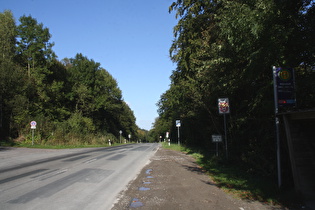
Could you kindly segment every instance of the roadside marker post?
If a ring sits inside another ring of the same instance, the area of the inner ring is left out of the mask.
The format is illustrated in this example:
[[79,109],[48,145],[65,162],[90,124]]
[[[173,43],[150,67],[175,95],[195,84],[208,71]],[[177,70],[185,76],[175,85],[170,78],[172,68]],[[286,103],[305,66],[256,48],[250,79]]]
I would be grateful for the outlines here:
[[122,130],[119,131],[120,136],[119,137],[120,141],[120,145],[122,143],[121,140]]
[[218,100],[218,104],[219,114],[223,114],[224,118],[224,124],[225,140],[225,145],[226,155],[226,159],[228,159],[228,154],[227,137],[227,133],[226,118],[226,114],[230,114],[229,99],[227,98],[219,98]]
[[32,121],[30,122],[32,133],[32,145],[34,145],[34,132],[36,128],[37,123],[35,122],[37,121]]
[[281,112],[288,111],[288,109],[293,108],[297,106],[296,102],[295,79],[295,74],[293,68],[286,68],[273,66],[272,70],[273,74],[274,97],[275,115],[276,138],[277,152],[277,162],[278,184],[279,189],[282,184],[281,167],[280,134],[280,130],[279,126],[280,122],[278,115]]
[[181,124],[180,120],[176,120],[176,126],[178,130],[178,145],[180,145],[180,134],[179,129],[181,125]]
[[212,135],[212,142],[215,143],[216,143],[216,156],[220,155],[219,154],[218,149],[218,143],[221,142],[222,142],[222,136],[220,135]]
[[166,139],[168,142],[168,146],[170,146],[169,132],[166,132]]

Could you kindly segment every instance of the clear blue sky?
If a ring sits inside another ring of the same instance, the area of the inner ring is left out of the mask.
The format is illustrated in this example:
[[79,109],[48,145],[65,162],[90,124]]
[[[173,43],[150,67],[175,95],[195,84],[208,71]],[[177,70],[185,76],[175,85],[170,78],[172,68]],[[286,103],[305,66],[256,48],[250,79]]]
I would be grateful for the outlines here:
[[141,128],[149,130],[158,114],[156,104],[161,96],[169,87],[170,82],[169,77],[175,68],[169,57],[169,51],[173,38],[173,28],[177,22],[173,13],[169,14],[168,9],[174,0],[52,0],[0,0],[0,13],[7,9],[12,11],[18,26],[21,15],[30,15],[49,29],[52,36],[51,41],[55,43],[53,49],[60,60],[66,57],[71,58],[80,53],[101,64],[117,81],[119,87],[122,91],[123,97],[135,114],[137,125]]

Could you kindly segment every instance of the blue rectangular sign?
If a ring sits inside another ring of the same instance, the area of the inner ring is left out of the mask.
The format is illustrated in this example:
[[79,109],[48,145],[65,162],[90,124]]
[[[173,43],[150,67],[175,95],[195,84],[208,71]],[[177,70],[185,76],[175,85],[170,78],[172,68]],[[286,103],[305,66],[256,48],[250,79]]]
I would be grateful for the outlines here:
[[274,72],[276,88],[277,102],[279,107],[292,107],[296,106],[295,89],[295,81],[294,72],[293,68],[287,68],[277,67]]

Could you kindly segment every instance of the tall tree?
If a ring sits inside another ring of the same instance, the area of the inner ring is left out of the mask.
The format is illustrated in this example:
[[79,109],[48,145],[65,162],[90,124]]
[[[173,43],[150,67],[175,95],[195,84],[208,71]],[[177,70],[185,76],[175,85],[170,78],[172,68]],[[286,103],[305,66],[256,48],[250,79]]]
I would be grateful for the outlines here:
[[26,104],[27,99],[24,95],[24,82],[21,69],[14,61],[16,40],[17,33],[16,28],[15,21],[11,12],[9,11],[5,11],[2,13],[0,13],[0,138],[4,138],[8,136],[17,136],[21,125],[24,119],[27,114],[26,108]]
[[27,96],[31,104],[29,106],[30,112],[32,116],[39,116],[52,118],[50,104],[51,100],[49,94],[53,80],[52,75],[53,73],[50,68],[55,58],[55,54],[52,50],[54,43],[50,42],[51,35],[48,28],[45,28],[42,23],[38,23],[36,19],[30,16],[23,16],[19,18],[20,24],[17,28],[18,33],[17,46],[17,60],[21,66],[25,68],[27,73],[26,74],[28,78],[27,83]]
[[2,62],[5,60],[12,60],[15,54],[16,37],[17,35],[15,20],[14,21],[13,15],[11,11],[6,10],[2,13],[0,13],[1,26],[0,31],[1,36],[0,37],[0,52],[1,58],[0,58]]
[[43,23],[38,23],[36,19],[35,19],[30,16],[23,15],[19,20],[21,24],[17,28],[19,37],[18,38],[18,55],[21,63],[25,63],[27,67],[28,76],[30,77],[32,73],[36,67],[41,67],[45,66],[46,62],[56,56],[52,50],[54,43],[49,42],[51,35],[48,28],[44,28]]

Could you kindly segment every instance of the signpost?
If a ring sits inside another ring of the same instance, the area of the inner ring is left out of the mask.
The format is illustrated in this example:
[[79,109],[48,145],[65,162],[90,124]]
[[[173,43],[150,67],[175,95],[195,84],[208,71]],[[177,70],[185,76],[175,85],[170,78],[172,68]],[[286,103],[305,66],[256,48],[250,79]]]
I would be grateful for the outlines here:
[[166,132],[166,142],[167,140],[169,147],[170,145],[169,132]]
[[277,160],[278,180],[278,184],[279,188],[282,184],[281,171],[281,166],[280,162],[281,158],[280,148],[279,125],[280,122],[278,116],[277,116],[279,112],[279,108],[283,108],[294,107],[296,106],[295,87],[295,79],[294,70],[293,68],[289,68],[275,67],[274,65],[273,69],[273,73],[274,93],[275,115],[276,134],[277,148]]
[[226,119],[226,114],[229,114],[230,113],[229,100],[228,98],[219,98],[218,100],[218,104],[219,114],[223,114],[224,118],[224,123],[225,139],[225,143],[226,155],[226,159],[228,159],[228,153],[227,140],[227,136]]
[[120,145],[122,143],[121,140],[121,138],[122,130],[119,131],[120,137]]
[[32,133],[32,145],[34,145],[34,132],[36,128],[37,123],[35,122],[37,121],[32,121],[30,122]]
[[216,143],[216,154],[218,157],[218,143],[221,142],[222,142],[222,136],[220,135],[212,135],[212,142],[215,143]]
[[178,145],[180,145],[180,134],[179,129],[181,125],[181,124],[180,120],[176,120],[176,126],[178,129]]

